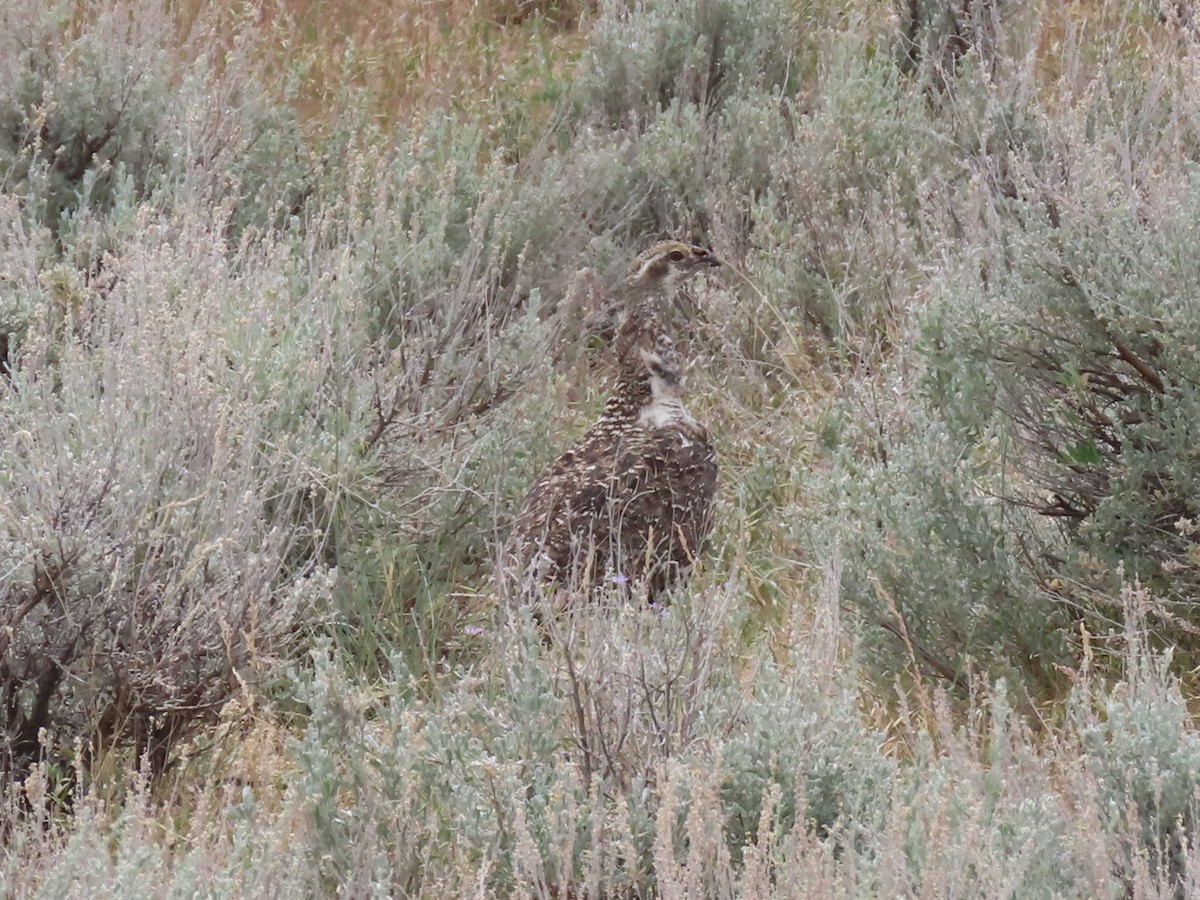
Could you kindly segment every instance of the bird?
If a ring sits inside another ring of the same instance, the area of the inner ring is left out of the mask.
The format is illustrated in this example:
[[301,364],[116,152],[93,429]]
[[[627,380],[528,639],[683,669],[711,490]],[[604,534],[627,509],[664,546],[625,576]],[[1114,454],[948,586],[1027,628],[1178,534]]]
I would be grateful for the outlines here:
[[514,522],[506,559],[521,584],[595,588],[608,584],[628,586],[626,592],[644,584],[649,600],[658,600],[669,587],[686,579],[704,548],[713,525],[712,510],[718,475],[716,453],[708,430],[690,415],[681,401],[681,357],[662,320],[677,290],[700,271],[721,265],[713,251],[675,240],[656,244],[636,259],[623,286],[624,313],[614,339],[619,378],[597,421],[533,481]]

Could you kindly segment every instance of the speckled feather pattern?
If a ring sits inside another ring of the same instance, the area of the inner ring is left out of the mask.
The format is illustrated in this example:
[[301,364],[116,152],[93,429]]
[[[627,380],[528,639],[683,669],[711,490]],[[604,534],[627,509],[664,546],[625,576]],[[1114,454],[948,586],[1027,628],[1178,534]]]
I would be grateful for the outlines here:
[[[627,284],[626,312],[616,338],[620,378],[598,421],[534,481],[515,522],[510,546],[511,562],[538,582],[598,584],[608,580],[637,583],[646,578],[653,596],[687,574],[703,549],[712,527],[712,505],[719,470],[709,432],[684,411],[677,395],[679,368],[670,337],[662,332],[658,311],[672,292],[698,269],[717,264],[709,251],[670,241],[651,249],[638,260]],[[666,413],[648,416],[658,390],[667,397],[653,408]]]

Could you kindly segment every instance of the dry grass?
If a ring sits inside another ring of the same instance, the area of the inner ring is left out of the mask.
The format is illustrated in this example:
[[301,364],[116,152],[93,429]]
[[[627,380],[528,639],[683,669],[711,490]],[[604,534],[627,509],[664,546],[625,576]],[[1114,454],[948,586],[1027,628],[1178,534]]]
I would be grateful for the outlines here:
[[533,0],[376,0],[351,5],[330,0],[282,0],[238,10],[219,0],[184,0],[175,11],[182,41],[206,37],[214,28],[228,43],[234,33],[253,33],[255,49],[269,74],[311,128],[330,127],[350,97],[356,94],[366,116],[384,130],[417,128],[431,115],[449,112],[465,118],[490,118],[501,99],[537,105],[551,81],[567,74],[585,43],[580,28],[594,12],[593,4],[579,0],[540,2]]

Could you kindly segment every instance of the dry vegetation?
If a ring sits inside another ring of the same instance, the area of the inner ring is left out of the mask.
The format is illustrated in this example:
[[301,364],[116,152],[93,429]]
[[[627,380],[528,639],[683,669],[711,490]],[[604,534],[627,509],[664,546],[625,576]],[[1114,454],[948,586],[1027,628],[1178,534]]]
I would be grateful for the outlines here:
[[[154,0],[11,0],[0,20],[0,896],[1179,897],[1200,895],[1200,732],[1194,717],[1200,650],[1200,32],[1187,3],[709,0],[302,3],[239,6]],[[595,413],[606,389],[606,348],[580,330],[594,285],[613,286],[632,254],[663,235],[711,244],[729,265],[697,287],[678,341],[689,357],[690,408],[715,431],[723,470],[716,541],[703,568],[667,610],[588,602],[551,621],[495,596],[491,560],[526,484]]]

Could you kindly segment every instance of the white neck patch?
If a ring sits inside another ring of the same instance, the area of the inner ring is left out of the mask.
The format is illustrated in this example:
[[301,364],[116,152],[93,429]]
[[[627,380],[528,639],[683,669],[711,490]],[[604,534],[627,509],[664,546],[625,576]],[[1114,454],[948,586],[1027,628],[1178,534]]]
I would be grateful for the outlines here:
[[656,429],[678,424],[696,424],[694,420],[683,406],[675,388],[659,375],[651,375],[651,401],[643,407],[639,415],[639,423],[645,427]]

